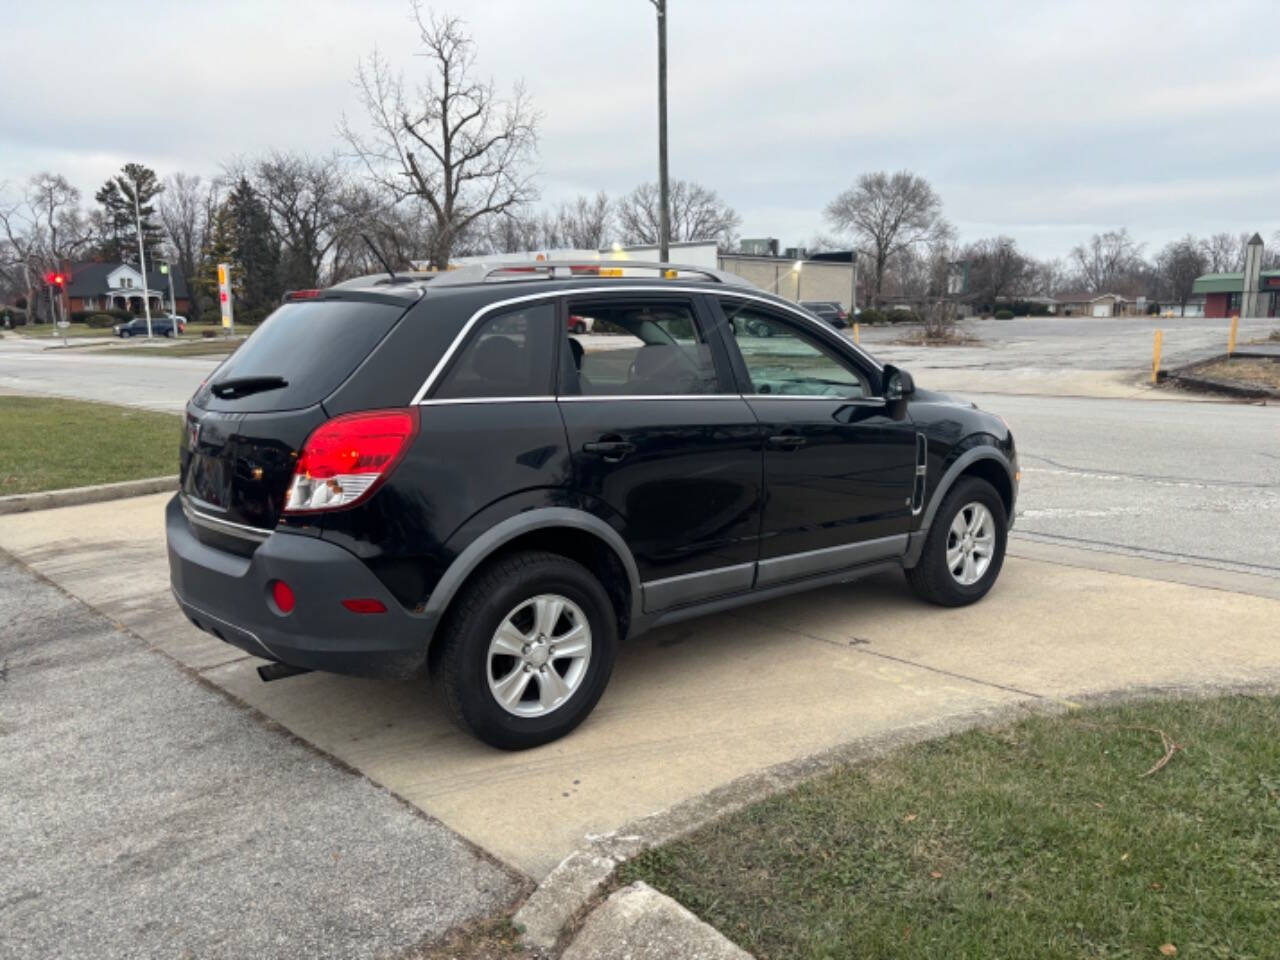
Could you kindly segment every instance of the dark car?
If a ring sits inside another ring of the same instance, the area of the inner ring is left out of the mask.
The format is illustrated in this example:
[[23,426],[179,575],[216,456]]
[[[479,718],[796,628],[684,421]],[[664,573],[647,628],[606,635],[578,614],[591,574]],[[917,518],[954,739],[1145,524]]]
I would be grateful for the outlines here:
[[[151,331],[153,336],[173,337],[186,331],[184,318],[171,315],[156,315],[151,318]],[[127,338],[147,335],[147,321],[145,317],[135,317],[128,321],[114,326],[113,331],[118,337]]]
[[850,319],[848,313],[838,301],[801,301],[800,305],[837,329],[847,328],[850,324]]
[[[186,407],[179,492],[166,509],[171,588],[195,626],[273,663],[259,669],[266,680],[310,669],[432,680],[445,709],[464,728],[498,748],[525,748],[564,735],[585,718],[606,688],[619,642],[662,624],[889,569],[903,569],[918,594],[943,606],[970,604],[986,594],[1000,572],[1019,481],[1013,438],[1001,418],[914,385],[908,373],[879,363],[803,309],[718,272],[656,265],[650,280],[629,262],[627,278],[575,277],[567,265],[543,264],[537,274],[473,266],[442,274],[360,278],[280,307],[200,387]],[[589,349],[566,329],[570,315],[590,316],[615,333]]]

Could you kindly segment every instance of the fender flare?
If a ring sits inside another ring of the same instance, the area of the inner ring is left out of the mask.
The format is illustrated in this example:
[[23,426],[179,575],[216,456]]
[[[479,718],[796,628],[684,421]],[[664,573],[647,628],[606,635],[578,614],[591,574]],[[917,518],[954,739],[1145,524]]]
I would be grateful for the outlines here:
[[474,571],[505,544],[531,531],[553,527],[567,527],[592,534],[605,543],[617,556],[627,574],[633,615],[638,614],[642,608],[640,580],[636,563],[630,550],[618,532],[597,516],[582,510],[563,507],[543,507],[521,512],[494,525],[478,536],[453,560],[432,591],[422,615],[430,622],[431,636],[457,592]]
[[999,448],[989,444],[984,444],[965,451],[948,467],[937,484],[926,508],[919,528],[910,535],[908,547],[902,563],[906,567],[914,567],[918,561],[936,513],[942,501],[961,474],[976,461],[990,459],[1000,464],[1008,475],[1010,483],[1016,494],[1015,472],[1009,460]]

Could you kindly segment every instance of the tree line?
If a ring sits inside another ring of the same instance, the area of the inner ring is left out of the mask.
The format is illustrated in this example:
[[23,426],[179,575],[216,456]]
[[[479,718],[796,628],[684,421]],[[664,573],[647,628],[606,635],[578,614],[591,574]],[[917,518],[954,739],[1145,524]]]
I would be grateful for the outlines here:
[[[364,122],[341,118],[338,149],[324,156],[286,151],[229,159],[213,177],[177,171],[162,176],[142,163],[127,163],[95,192],[90,205],[60,173],[40,172],[18,190],[0,188],[0,298],[42,312],[45,273],[80,259],[138,263],[139,237],[148,270],[162,260],[175,266],[192,289],[191,319],[216,312],[216,264],[231,263],[237,317],[252,322],[266,316],[288,289],[310,288],[381,270],[382,258],[400,270],[416,260],[441,268],[458,256],[556,248],[601,249],[611,244],[657,244],[659,217],[657,184],[644,182],[622,196],[582,195],[551,208],[539,206],[535,167],[539,114],[520,85],[503,94],[477,72],[474,43],[459,18],[434,15],[415,1],[412,6],[424,71],[414,84],[375,52],[358,67],[356,81]],[[1163,301],[1185,303],[1196,275],[1240,268],[1242,239],[1230,234],[1175,240],[1149,258],[1124,228],[1093,235],[1064,258],[1036,260],[1003,235],[960,244],[933,187],[922,177],[905,171],[865,173],[827,205],[824,217],[839,239],[816,237],[810,248],[856,249],[869,302],[947,295],[957,264],[966,265],[969,300],[986,303],[1013,297],[1053,296],[1068,289],[1144,294]],[[711,188],[679,178],[670,184],[671,240],[714,240],[723,252],[735,249],[742,217]]]

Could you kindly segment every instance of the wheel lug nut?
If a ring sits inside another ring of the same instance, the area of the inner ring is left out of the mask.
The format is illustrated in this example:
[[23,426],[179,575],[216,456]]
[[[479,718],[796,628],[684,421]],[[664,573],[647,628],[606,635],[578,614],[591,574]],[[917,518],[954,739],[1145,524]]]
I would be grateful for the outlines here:
[[524,655],[528,655],[531,649],[530,645],[526,644],[522,647],[522,652]]

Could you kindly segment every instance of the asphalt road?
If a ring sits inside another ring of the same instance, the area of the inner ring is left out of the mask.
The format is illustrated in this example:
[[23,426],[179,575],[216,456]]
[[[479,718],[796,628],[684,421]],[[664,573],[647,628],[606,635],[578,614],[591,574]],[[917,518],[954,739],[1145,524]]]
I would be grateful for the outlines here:
[[360,775],[348,772],[246,709],[0,553],[0,623],[19,627],[0,631],[0,845],[0,955],[9,958],[333,958],[341,960],[399,955],[457,925],[506,907],[521,890],[521,881],[439,824],[416,812]]
[[[862,341],[878,355],[910,367],[922,385],[960,368],[969,370],[964,381],[983,385],[979,393],[957,392],[1006,417],[1014,428],[1025,473],[1016,534],[1051,539],[1062,543],[1280,576],[1280,409],[1247,404],[1024,395],[1027,370],[1139,370],[1148,362],[1153,318],[1025,320],[968,322],[968,327],[986,346],[939,349],[912,348],[889,344],[904,331],[882,327],[866,330]],[[196,386],[216,365],[216,359],[118,356],[54,350],[10,338],[0,342],[0,389],[57,394],[178,411]],[[1222,320],[1161,319],[1167,347],[1203,356],[1222,347],[1225,336]],[[1240,340],[1263,336],[1277,321],[1262,320],[1243,325]],[[1001,391],[1016,379],[1013,395]]]

